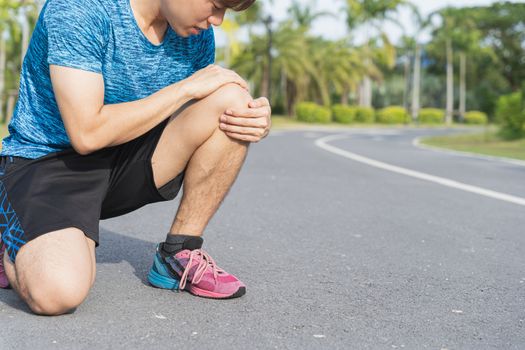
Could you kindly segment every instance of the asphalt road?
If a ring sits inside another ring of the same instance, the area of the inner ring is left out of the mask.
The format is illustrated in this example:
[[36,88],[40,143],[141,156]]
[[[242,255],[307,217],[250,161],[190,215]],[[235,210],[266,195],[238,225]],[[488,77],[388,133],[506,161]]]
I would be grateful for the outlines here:
[[248,285],[247,293],[243,298],[225,301],[201,299],[189,294],[151,288],[146,281],[156,242],[164,238],[179,201],[151,205],[126,216],[101,222],[101,245],[97,250],[98,269],[96,283],[87,300],[72,314],[59,317],[34,317],[11,290],[0,290],[0,349],[149,349],[153,347],[177,349],[525,349],[525,206],[379,168],[321,149],[315,141],[330,135],[346,134],[326,143],[340,150],[399,167],[520,198],[525,198],[525,166],[435,152],[414,147],[411,142],[417,136],[452,132],[444,130],[405,129],[275,132],[265,141],[251,146],[250,153],[237,182],[205,233],[205,247],[224,269],[235,274]]

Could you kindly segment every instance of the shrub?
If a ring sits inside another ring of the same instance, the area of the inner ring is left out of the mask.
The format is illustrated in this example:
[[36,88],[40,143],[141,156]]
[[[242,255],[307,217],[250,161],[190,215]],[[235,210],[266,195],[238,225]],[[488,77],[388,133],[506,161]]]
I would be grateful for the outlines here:
[[507,139],[514,139],[522,137],[525,135],[524,127],[525,123],[525,112],[523,108],[523,98],[522,93],[518,93],[502,96],[498,101],[496,109],[496,119],[501,125],[501,136]]
[[470,111],[465,114],[464,121],[467,124],[487,124],[488,120],[488,118],[486,114],[482,112],[478,111]]
[[340,123],[345,124],[349,124],[355,121],[357,113],[357,111],[356,107],[341,105],[334,105],[332,108],[332,113],[334,121]]
[[387,107],[381,110],[377,114],[377,122],[381,123],[392,124],[396,124],[407,123],[409,120],[409,115],[403,107],[397,106],[390,106],[392,107]]
[[443,110],[438,109],[434,108],[425,108],[420,110],[418,118],[418,121],[423,124],[436,124],[443,123],[444,121],[445,115],[445,111]]
[[358,122],[363,123],[373,123],[375,118],[375,112],[373,108],[367,107],[363,107],[359,106],[354,108],[356,108],[356,116],[355,120]]
[[296,109],[297,119],[304,122],[315,123],[329,123],[331,120],[331,111],[329,108],[318,105],[312,102],[302,102],[297,105]]

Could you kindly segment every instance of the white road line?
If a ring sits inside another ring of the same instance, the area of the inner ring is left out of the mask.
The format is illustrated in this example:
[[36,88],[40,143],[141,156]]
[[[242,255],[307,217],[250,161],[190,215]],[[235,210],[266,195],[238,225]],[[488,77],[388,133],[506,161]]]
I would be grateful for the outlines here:
[[508,163],[515,165],[521,166],[525,166],[525,161],[522,161],[504,157],[490,156],[486,155],[482,155],[469,152],[450,150],[432,146],[426,145],[421,143],[421,139],[425,137],[421,136],[414,139],[412,143],[413,146],[422,149],[442,153],[458,156],[468,157],[486,160],[497,161]]
[[329,145],[328,142],[348,137],[348,134],[338,134],[324,137],[316,140],[315,145],[327,151],[361,163],[385,170],[438,184],[449,187],[504,201],[518,205],[525,206],[525,198],[510,195],[459,182],[449,179],[428,174],[400,167],[392,165],[361,156],[333,146]]

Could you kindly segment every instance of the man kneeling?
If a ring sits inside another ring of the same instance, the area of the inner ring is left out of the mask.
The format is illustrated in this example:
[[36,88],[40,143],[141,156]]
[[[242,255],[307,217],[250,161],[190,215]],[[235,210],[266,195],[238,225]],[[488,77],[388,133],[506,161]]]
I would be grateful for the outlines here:
[[202,247],[204,230],[234,182],[245,159],[249,144],[267,136],[271,122],[271,110],[267,98],[252,99],[245,81],[234,72],[214,65],[214,35],[211,25],[220,26],[227,9],[244,10],[256,0],[48,0],[41,12],[22,69],[19,100],[9,128],[10,135],[3,140],[0,169],[0,193],[2,200],[0,258],[0,286],[13,288],[36,314],[57,315],[71,311],[84,301],[95,279],[95,251],[99,238],[99,220],[126,214],[149,203],[174,199],[184,183],[183,197],[166,240],[158,245],[148,279],[154,287],[186,290],[197,296],[222,299],[242,296],[247,288],[237,278],[221,269]]

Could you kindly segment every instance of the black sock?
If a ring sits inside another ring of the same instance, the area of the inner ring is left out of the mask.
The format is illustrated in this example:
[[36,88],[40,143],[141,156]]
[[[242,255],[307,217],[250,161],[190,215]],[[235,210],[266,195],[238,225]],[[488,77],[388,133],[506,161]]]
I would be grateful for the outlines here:
[[187,249],[191,250],[200,249],[203,243],[203,239],[202,237],[186,235],[176,234],[177,235],[168,234],[165,242],[161,244],[161,250],[166,256],[170,256],[174,255],[183,250]]

